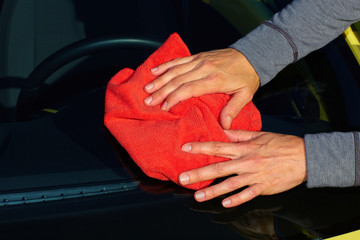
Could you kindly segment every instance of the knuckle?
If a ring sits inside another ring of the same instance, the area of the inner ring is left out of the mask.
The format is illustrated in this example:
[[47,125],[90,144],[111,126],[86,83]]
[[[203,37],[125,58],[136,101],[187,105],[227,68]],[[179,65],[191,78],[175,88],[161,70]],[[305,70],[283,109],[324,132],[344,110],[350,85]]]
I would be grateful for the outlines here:
[[[260,149],[262,145],[260,144],[255,140],[250,140],[246,142],[246,146],[249,150],[250,151],[255,153],[259,152]],[[255,154],[255,156],[257,156],[260,154]]]
[[194,169],[191,173],[191,177],[190,177],[193,183],[194,182],[202,181],[202,175],[198,169]]
[[163,99],[165,95],[161,89],[156,92],[152,93],[152,99],[151,104],[155,104],[156,102],[156,104]]
[[174,66],[170,68],[169,67],[168,73],[172,75],[173,76],[178,76],[181,72],[181,70],[179,66],[177,65],[175,66]]
[[167,98],[168,103],[177,103],[184,100],[188,99],[192,97],[191,86],[191,84],[185,84],[179,85],[175,83],[174,82],[173,88],[175,88],[175,90],[168,95]]
[[177,57],[179,58],[175,58],[169,62],[170,64],[175,65],[179,64],[182,59],[183,58]]
[[213,60],[207,59],[206,60],[207,56],[203,55],[200,54],[197,58],[197,64],[196,68],[200,70],[201,71],[205,71],[209,69],[212,69],[214,66],[215,65]]
[[174,89],[178,88],[181,83],[180,79],[178,77],[174,77],[171,81],[168,82],[168,86]]
[[175,68],[179,65],[181,64],[182,58],[174,58],[173,60],[166,62],[160,65],[159,64],[159,68],[161,67],[166,71],[170,71]]
[[209,188],[208,188],[206,192],[206,196],[208,196],[208,198],[213,198],[218,196],[221,195],[218,191],[216,187],[211,187]]
[[173,91],[175,92],[171,92],[166,98],[166,99],[168,106],[172,106],[176,104],[180,101],[177,96],[177,91]]
[[253,188],[249,187],[248,188],[244,190],[239,193],[232,196],[236,205],[244,203],[249,201],[253,199],[259,195]]
[[188,82],[181,84],[181,86],[179,88],[179,92],[183,93],[181,94],[187,97],[188,98],[192,97],[196,95],[196,93],[194,93],[194,83],[192,82]]
[[200,62],[198,66],[198,69],[203,72],[206,72],[214,68],[215,66],[215,62],[211,60],[204,60]]
[[223,175],[223,174],[225,171],[224,166],[223,168],[223,164],[220,163],[222,162],[218,162],[213,164],[212,165],[212,169],[215,174],[219,176]]
[[213,142],[211,145],[211,149],[214,154],[219,154],[221,152],[222,148],[222,143],[218,142]]
[[224,108],[226,109],[223,111],[226,111],[226,115],[230,116],[232,119],[236,119],[234,118],[236,117],[238,113],[237,112],[233,107],[229,106],[225,106]]
[[249,187],[246,191],[247,196],[247,200],[248,198],[249,200],[254,198],[258,196],[259,195],[257,191],[253,188]]
[[217,80],[222,79],[222,74],[219,72],[216,72],[209,74],[206,79],[211,83],[211,82],[215,82]]
[[167,83],[167,81],[165,77],[163,76],[161,76],[152,81],[152,84],[155,86],[152,88],[156,89],[159,89],[160,88]]
[[153,102],[156,102],[161,101],[166,98],[167,94],[167,92],[165,88],[160,88],[160,89],[152,94],[153,100]]
[[241,187],[240,182],[236,177],[231,177],[227,179],[226,178],[225,182],[227,186],[227,187],[229,190],[233,190],[237,189]]
[[207,60],[202,63],[202,67],[207,69],[212,68],[215,64],[216,63],[212,60]]
[[194,55],[193,56],[195,60],[205,59],[203,58],[207,57],[207,53],[205,52],[201,52],[199,53],[198,53]]
[[164,96],[166,96],[167,101],[177,101],[177,99],[181,98],[181,97],[184,93],[179,87],[179,85],[178,80],[174,79],[168,83],[167,84],[164,91]]
[[242,101],[247,103],[251,101],[253,98],[253,94],[249,91],[243,91],[242,94],[243,98],[242,96]]

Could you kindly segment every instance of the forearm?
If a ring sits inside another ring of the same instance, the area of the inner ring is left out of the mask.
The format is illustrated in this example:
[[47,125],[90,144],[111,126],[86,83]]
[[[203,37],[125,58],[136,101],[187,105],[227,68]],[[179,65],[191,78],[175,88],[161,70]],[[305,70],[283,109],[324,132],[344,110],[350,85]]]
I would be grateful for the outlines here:
[[317,0],[315,1],[301,0],[294,1],[281,11],[274,15],[272,19],[264,23],[243,38],[239,40],[231,46],[244,54],[248,59],[258,73],[262,85],[266,84],[280,71],[289,64],[294,62],[311,52],[322,47],[338,36],[350,25],[355,22],[360,20],[360,0]]
[[307,185],[309,188],[320,187],[345,187],[360,186],[360,159],[359,132],[351,132],[345,133],[335,132],[333,133],[329,133],[311,134],[305,135],[305,144],[307,168]]

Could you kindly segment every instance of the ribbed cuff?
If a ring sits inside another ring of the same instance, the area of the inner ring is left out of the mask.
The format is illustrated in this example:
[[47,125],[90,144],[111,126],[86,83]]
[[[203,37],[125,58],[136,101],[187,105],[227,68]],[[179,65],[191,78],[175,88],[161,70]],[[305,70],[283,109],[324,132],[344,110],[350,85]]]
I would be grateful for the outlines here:
[[353,132],[354,138],[354,143],[355,161],[355,180],[354,185],[356,186],[360,186],[360,141],[359,132]]
[[358,133],[345,133],[335,132],[333,133],[309,134],[305,136],[305,141],[307,168],[307,185],[309,188],[322,187],[351,187],[359,184],[358,174],[359,172],[359,137]]
[[261,86],[265,84],[275,77],[278,72],[294,61],[294,48],[289,41],[289,36],[283,31],[278,31],[281,30],[269,22],[266,22],[230,46],[245,55],[245,56],[255,69],[260,79]]

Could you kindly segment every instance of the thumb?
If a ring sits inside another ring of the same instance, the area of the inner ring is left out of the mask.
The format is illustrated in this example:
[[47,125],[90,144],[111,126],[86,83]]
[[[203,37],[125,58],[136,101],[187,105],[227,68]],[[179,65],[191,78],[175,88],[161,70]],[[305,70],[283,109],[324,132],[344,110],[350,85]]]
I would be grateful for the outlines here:
[[224,130],[225,133],[231,142],[239,142],[248,141],[254,139],[263,134],[264,134],[263,132],[259,132],[240,130]]
[[230,129],[233,119],[239,114],[242,109],[249,101],[246,101],[244,97],[244,93],[240,92],[238,92],[234,94],[233,93],[232,97],[224,107],[221,112],[220,115],[220,122],[221,126],[225,129]]

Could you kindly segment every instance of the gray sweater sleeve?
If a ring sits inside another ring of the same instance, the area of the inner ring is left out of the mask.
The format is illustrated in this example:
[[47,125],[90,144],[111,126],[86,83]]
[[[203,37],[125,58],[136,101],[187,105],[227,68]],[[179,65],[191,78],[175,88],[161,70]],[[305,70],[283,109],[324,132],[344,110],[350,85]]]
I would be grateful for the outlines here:
[[305,135],[305,144],[307,164],[307,186],[311,188],[316,187],[345,187],[358,186],[360,185],[359,152],[359,132],[353,132],[345,133],[337,132],[332,133],[310,134]]
[[[360,20],[360,0],[295,0],[271,19],[265,22],[247,35],[230,46],[243,53],[254,67],[260,78],[261,85],[266,84],[280,71],[289,64],[294,62],[311,52],[322,47],[341,34],[351,24]],[[307,165],[307,187],[339,187],[360,186],[359,132],[353,133],[331,133],[309,134],[305,136],[306,157]]]
[[274,15],[273,18],[265,22],[244,37],[230,46],[242,52],[246,56],[257,72],[260,78],[261,86],[270,81],[276,74],[289,64],[294,62],[311,52],[322,47],[338,36],[350,25],[360,19],[360,0],[295,0],[281,11]]

